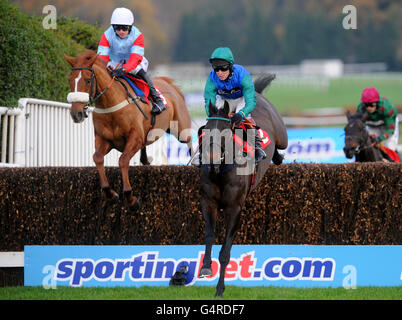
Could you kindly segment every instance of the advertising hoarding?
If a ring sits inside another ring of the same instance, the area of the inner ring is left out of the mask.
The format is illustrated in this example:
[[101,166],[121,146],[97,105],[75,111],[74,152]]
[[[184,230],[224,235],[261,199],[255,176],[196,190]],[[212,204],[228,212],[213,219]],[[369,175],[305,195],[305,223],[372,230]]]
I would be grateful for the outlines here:
[[[182,266],[188,266],[186,285],[216,285],[219,275],[219,263],[218,258],[220,246],[213,246],[212,259],[212,277],[198,279],[204,253],[204,246],[182,246],[25,246],[24,282],[26,286],[103,286],[168,286],[171,278]],[[402,285],[402,246],[323,246],[301,245],[233,245],[231,255],[231,259],[226,270],[225,280],[228,285],[247,286],[319,287],[393,286]]]
[[[354,161],[346,158],[343,151],[344,143],[344,132],[343,128],[337,127],[332,128],[293,128],[287,129],[288,137],[288,148],[279,152],[285,155],[284,163],[291,163],[295,162],[302,163],[342,163]],[[169,165],[186,165],[190,159],[189,149],[186,144],[181,143],[173,136],[169,134],[165,134],[165,152],[167,159]],[[193,141],[193,149],[197,149],[198,139],[197,134],[193,129],[192,133]]]

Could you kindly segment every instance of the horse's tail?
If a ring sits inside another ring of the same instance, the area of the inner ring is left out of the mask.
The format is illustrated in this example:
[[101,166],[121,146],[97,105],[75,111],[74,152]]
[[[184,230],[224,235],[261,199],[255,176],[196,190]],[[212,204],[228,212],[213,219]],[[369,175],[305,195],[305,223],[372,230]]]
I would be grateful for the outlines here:
[[261,76],[254,82],[255,91],[258,93],[262,94],[262,93],[270,84],[276,77],[276,75],[274,74],[265,74]]

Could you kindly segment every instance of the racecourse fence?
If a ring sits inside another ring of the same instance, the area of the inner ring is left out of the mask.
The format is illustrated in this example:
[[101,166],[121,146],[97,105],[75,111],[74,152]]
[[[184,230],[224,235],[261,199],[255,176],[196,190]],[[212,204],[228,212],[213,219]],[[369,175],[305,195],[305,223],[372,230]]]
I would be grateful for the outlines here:
[[[30,98],[21,98],[17,108],[0,107],[0,167],[58,167],[62,166],[71,167],[94,166],[92,155],[94,151],[94,131],[91,113],[93,108],[89,108],[89,117],[82,123],[74,124],[69,114],[70,104]],[[340,125],[346,124],[346,118],[343,114],[338,116],[308,117],[284,117],[285,125],[290,126]],[[151,165],[164,165],[169,163],[169,140],[164,136],[147,147],[148,156],[153,159]],[[113,149],[105,158],[105,166],[117,166],[119,157],[121,153]],[[193,128],[196,132],[199,126],[205,123],[205,118],[192,120]],[[130,165],[140,165],[140,156],[139,152],[132,158]],[[402,150],[402,145],[398,145],[398,150]],[[402,115],[399,115],[399,121],[402,121]]]
[[[0,168],[0,251],[23,251],[25,245],[138,245],[203,244],[204,234],[204,224],[199,202],[199,169],[185,166],[138,166],[129,169],[134,194],[141,198],[142,208],[138,213],[128,212],[122,197],[116,204],[104,207],[96,169],[92,167],[80,168]],[[243,208],[240,229],[234,241],[238,244],[302,244],[363,245],[402,244],[402,223],[401,219],[402,197],[402,165],[394,163],[342,164],[283,164],[279,166],[271,165],[257,189],[250,195]],[[121,175],[118,168],[110,167],[106,170],[112,187],[121,194],[122,188]],[[223,218],[220,213],[217,225],[217,243],[223,243]]]
[[[74,124],[69,114],[70,104],[30,98],[21,98],[19,102],[18,108],[11,108],[0,107],[0,166],[34,167],[55,166],[67,166],[71,167],[94,166],[92,155],[94,151],[94,129],[91,115],[93,108],[89,108],[89,117],[82,123]],[[147,147],[147,152],[154,160],[152,164],[159,165],[166,164],[166,158],[163,147],[164,137]],[[105,166],[118,166],[118,159],[121,153],[113,149],[105,158]],[[132,158],[130,165],[140,165],[139,153]]]

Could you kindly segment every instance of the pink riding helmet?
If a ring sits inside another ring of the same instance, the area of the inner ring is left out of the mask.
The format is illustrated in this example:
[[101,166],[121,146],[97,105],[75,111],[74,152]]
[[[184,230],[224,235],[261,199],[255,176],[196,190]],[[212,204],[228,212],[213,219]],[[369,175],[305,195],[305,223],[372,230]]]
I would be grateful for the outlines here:
[[364,103],[373,103],[379,101],[380,97],[379,98],[379,93],[377,89],[373,87],[369,87],[369,88],[364,89],[362,93],[361,100]]

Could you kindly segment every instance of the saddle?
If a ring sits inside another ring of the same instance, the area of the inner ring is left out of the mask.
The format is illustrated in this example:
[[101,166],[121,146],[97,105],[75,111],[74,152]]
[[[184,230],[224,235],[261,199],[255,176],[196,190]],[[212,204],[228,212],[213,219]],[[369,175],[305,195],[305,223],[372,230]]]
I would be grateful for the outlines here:
[[382,145],[378,145],[379,150],[380,150],[384,157],[385,158],[391,162],[401,162],[401,160],[398,153],[393,150]]
[[[269,135],[266,131],[257,126],[253,118],[249,118],[251,119],[245,118],[241,123],[237,125],[233,125],[232,130],[232,134],[233,140],[239,149],[243,151],[243,156],[249,156],[252,160],[255,154],[254,149],[254,142],[251,146],[247,143],[247,139],[248,129],[253,129],[257,130],[261,143],[262,148],[265,149],[271,142]],[[198,132],[199,146],[201,146],[202,142],[202,137],[206,134],[202,132],[203,126],[199,128]],[[239,136],[239,129],[242,130]],[[251,139],[255,139],[254,135]]]
[[[236,126],[233,126],[234,131],[233,138],[238,147],[243,150],[244,155],[248,155],[253,158],[255,154],[254,150],[254,146],[249,146],[247,143],[247,135],[249,134],[248,129],[253,129],[257,130],[259,140],[260,140],[263,151],[271,142],[271,140],[268,133],[256,124],[253,118],[245,118],[241,123]],[[236,129],[242,129],[242,137],[238,137],[236,134]],[[253,135],[252,139],[256,138]]]
[[144,80],[135,77],[131,75],[126,74],[121,77],[126,80],[135,93],[140,99],[144,99],[143,101],[149,104],[150,104],[149,96],[150,92],[149,86],[147,84]]
[[[128,74],[126,74],[121,77],[128,83],[135,93],[140,100],[144,103],[148,104],[152,108],[152,102],[150,98],[150,89],[147,83],[143,80]],[[132,96],[125,84],[121,81],[119,81],[123,86],[127,92],[127,96],[131,98],[135,103],[147,121],[148,117],[144,111],[138,104]],[[156,121],[156,115],[153,113],[151,113],[151,130],[154,126]]]
[[[249,145],[247,142],[248,137],[248,133],[247,130],[249,129],[253,129],[258,130],[256,123],[252,120],[246,118],[242,122],[237,125],[233,125],[232,129],[233,133],[233,139],[239,149],[243,151],[243,155],[247,155],[251,158],[253,158],[255,153],[254,151],[254,147]],[[237,135],[239,134],[239,129],[243,131],[241,131],[241,136]],[[250,138],[254,139],[254,136]]]

